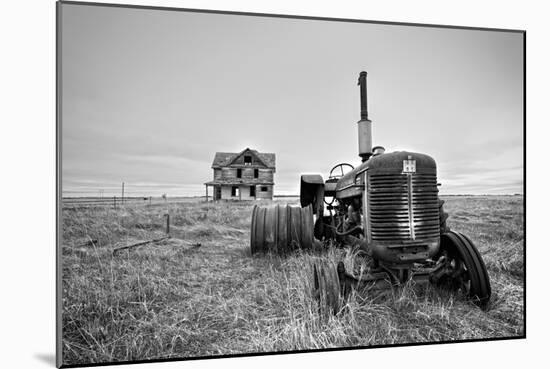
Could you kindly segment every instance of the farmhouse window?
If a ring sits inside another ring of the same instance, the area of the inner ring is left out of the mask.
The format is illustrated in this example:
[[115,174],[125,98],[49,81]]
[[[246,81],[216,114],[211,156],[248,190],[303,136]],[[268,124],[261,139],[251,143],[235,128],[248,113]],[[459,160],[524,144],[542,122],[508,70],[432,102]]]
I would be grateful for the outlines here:
[[252,164],[252,158],[251,156],[245,155],[244,157],[244,161],[245,165],[249,165]]
[[250,197],[255,197],[256,195],[256,187],[254,186],[250,186]]
[[259,171],[258,169],[254,169],[254,178],[258,178],[259,176]]
[[237,186],[232,186],[231,195],[233,197],[239,196],[239,187]]
[[262,186],[261,189],[262,192],[267,192],[268,188],[264,186]]
[[241,178],[242,176],[242,169],[237,169],[237,178]]

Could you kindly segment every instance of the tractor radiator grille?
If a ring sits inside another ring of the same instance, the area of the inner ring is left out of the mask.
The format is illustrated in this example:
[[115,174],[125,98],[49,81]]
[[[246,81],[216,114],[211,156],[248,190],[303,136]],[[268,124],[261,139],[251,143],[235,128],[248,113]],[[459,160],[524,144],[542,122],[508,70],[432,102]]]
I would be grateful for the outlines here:
[[369,174],[368,193],[368,209],[371,239],[375,241],[406,241],[439,238],[439,211],[437,181],[435,174],[427,174],[415,173],[413,174]]

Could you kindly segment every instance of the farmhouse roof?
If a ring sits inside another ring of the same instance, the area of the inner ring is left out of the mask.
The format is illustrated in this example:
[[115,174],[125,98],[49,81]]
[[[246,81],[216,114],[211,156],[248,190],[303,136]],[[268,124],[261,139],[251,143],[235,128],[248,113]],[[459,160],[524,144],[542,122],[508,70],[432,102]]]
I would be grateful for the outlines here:
[[261,153],[256,150],[247,148],[242,151],[238,153],[216,152],[212,165],[212,168],[217,168],[229,166],[235,159],[247,151],[251,152],[254,155],[262,162],[264,163],[266,167],[275,169],[275,164],[276,158],[274,153]]

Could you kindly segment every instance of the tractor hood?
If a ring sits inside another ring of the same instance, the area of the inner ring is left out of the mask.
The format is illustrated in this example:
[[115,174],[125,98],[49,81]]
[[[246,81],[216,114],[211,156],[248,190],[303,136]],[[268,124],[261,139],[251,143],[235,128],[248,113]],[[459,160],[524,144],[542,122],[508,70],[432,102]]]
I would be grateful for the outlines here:
[[434,159],[429,156],[424,154],[405,151],[398,151],[374,156],[340,178],[336,184],[336,198],[341,199],[358,196],[360,196],[364,186],[364,175],[365,171],[374,171],[378,174],[388,173],[389,174],[414,173],[418,172],[423,173],[434,173],[436,169],[436,164]]

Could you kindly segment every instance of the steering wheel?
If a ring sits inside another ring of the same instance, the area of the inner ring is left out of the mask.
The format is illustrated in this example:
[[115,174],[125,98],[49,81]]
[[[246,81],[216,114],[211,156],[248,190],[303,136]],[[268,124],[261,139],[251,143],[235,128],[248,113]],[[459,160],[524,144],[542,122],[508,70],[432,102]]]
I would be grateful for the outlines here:
[[[327,182],[329,181],[334,182],[343,177],[349,170],[344,172],[344,168],[347,167],[351,168],[352,171],[354,168],[351,164],[345,163],[341,163],[336,165],[330,170],[329,175]],[[330,206],[334,203],[335,197],[336,196],[332,196],[328,201],[324,199],[325,204],[326,204]]]
[[[343,177],[349,170],[345,172],[343,167],[349,167],[352,171],[354,168],[351,164],[347,163],[341,163],[336,165],[330,170],[329,177],[328,179],[338,179]],[[339,170],[340,174],[337,173]]]

